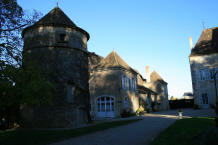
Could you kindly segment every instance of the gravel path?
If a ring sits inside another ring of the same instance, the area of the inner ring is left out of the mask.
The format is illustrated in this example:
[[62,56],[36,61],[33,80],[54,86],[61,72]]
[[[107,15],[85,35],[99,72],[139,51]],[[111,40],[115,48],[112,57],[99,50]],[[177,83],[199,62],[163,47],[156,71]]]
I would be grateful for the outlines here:
[[[178,119],[178,114],[177,110],[170,110],[172,111],[159,112],[148,114],[144,116],[143,115],[143,120],[123,126],[118,127],[86,135],[66,140],[51,145],[149,145],[156,136],[163,130],[169,126]],[[186,109],[182,109],[183,113],[186,118],[200,116],[215,116],[214,110],[210,109],[200,110]]]

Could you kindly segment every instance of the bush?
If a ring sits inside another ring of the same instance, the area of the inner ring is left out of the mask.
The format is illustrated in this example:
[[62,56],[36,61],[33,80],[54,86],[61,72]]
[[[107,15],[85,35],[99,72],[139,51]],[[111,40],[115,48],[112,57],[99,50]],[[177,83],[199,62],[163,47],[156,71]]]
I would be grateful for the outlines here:
[[153,112],[156,112],[155,106],[155,102],[152,102],[151,104],[151,108]]
[[130,110],[128,110],[124,109],[121,114],[122,119],[123,118],[132,116],[131,115],[131,114]]
[[137,109],[136,112],[137,117],[139,115],[143,115],[144,109],[141,107]]
[[214,109],[217,107],[213,104],[210,104],[210,106],[213,110]]
[[150,108],[147,108],[146,111],[148,113],[150,113]]
[[193,109],[197,109],[195,110],[200,109],[199,105],[195,104],[194,105]]

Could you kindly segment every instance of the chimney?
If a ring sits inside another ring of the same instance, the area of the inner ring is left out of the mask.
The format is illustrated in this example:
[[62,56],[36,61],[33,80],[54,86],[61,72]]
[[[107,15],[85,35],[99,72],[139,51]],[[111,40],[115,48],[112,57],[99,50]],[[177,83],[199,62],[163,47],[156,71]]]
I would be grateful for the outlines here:
[[193,44],[192,37],[189,37],[189,42],[191,51],[193,48]]
[[146,76],[147,82],[150,82],[150,70],[149,66],[146,66]]

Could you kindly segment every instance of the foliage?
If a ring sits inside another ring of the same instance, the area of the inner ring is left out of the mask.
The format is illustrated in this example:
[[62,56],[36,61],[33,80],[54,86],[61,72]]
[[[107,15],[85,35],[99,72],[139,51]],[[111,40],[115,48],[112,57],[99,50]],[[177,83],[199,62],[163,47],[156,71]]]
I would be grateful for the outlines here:
[[149,113],[150,113],[150,108],[146,108],[146,112]]
[[198,110],[196,109],[200,109],[199,105],[195,104],[194,103],[193,109]]
[[214,109],[217,107],[213,104],[210,104],[210,106],[213,110]]
[[138,116],[142,114],[143,114],[144,110],[144,108],[143,107],[139,107],[136,111],[136,115]]
[[22,56],[23,42],[21,37],[21,33],[24,27],[32,24],[39,19],[41,15],[38,11],[28,12],[24,12],[22,8],[18,5],[16,0],[1,0],[0,3],[0,125],[4,124],[6,128],[13,127],[14,122],[19,122],[19,113],[20,109],[23,104],[38,104],[47,103],[51,102],[51,90],[54,88],[52,84],[42,75],[37,67],[33,63],[27,67],[23,69],[22,62]]
[[0,61],[6,62],[4,63],[17,66],[21,66],[22,64],[22,54],[23,42],[21,36],[21,32],[24,27],[32,24],[36,21],[41,17],[41,13],[38,12],[34,10],[33,12],[24,12],[22,8],[18,5],[16,0],[1,0],[0,3]]
[[155,106],[156,104],[153,100],[151,103],[151,108],[153,112],[156,112]]
[[73,129],[59,130],[36,130],[30,129],[20,130],[22,129],[17,130],[5,131],[0,131],[0,144],[3,145],[22,145],[26,144],[31,145],[42,145],[49,144],[67,139],[75,137],[80,136],[87,134],[92,133],[99,131],[105,130],[114,127],[116,127],[124,125],[131,123],[133,123],[140,120],[141,119],[133,119],[135,120],[130,120],[118,121],[103,123],[91,126],[80,128]]
[[9,124],[7,124],[8,127],[12,125],[9,125],[19,121],[19,116],[13,118],[14,114],[18,115],[19,111],[20,105],[27,104],[37,104],[50,103],[52,98],[51,89],[55,88],[54,87],[50,82],[46,80],[37,68],[33,64],[32,66],[24,69],[22,67],[18,68],[15,67],[11,65],[3,64],[3,61],[0,65],[0,75],[1,73],[0,82],[0,90],[1,94],[0,99],[0,119],[4,118]]
[[[159,136],[155,138],[151,145],[191,145],[196,145],[194,144],[192,142],[193,138],[200,132],[205,129],[209,127],[215,127],[215,123],[214,118],[201,117],[197,118],[193,118],[177,120],[175,123],[165,130],[159,134]],[[197,145],[199,144],[195,144]]]
[[124,109],[121,114],[121,116],[122,118],[129,117],[132,115],[130,109],[126,110],[128,109]]

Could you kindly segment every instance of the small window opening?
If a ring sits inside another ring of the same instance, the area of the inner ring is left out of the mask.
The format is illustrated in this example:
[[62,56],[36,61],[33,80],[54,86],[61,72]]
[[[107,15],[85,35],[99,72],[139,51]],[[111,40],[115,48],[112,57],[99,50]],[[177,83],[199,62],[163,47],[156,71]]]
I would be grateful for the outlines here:
[[66,35],[67,34],[63,34],[63,33],[59,35],[60,37],[60,41],[63,42],[65,41]]

